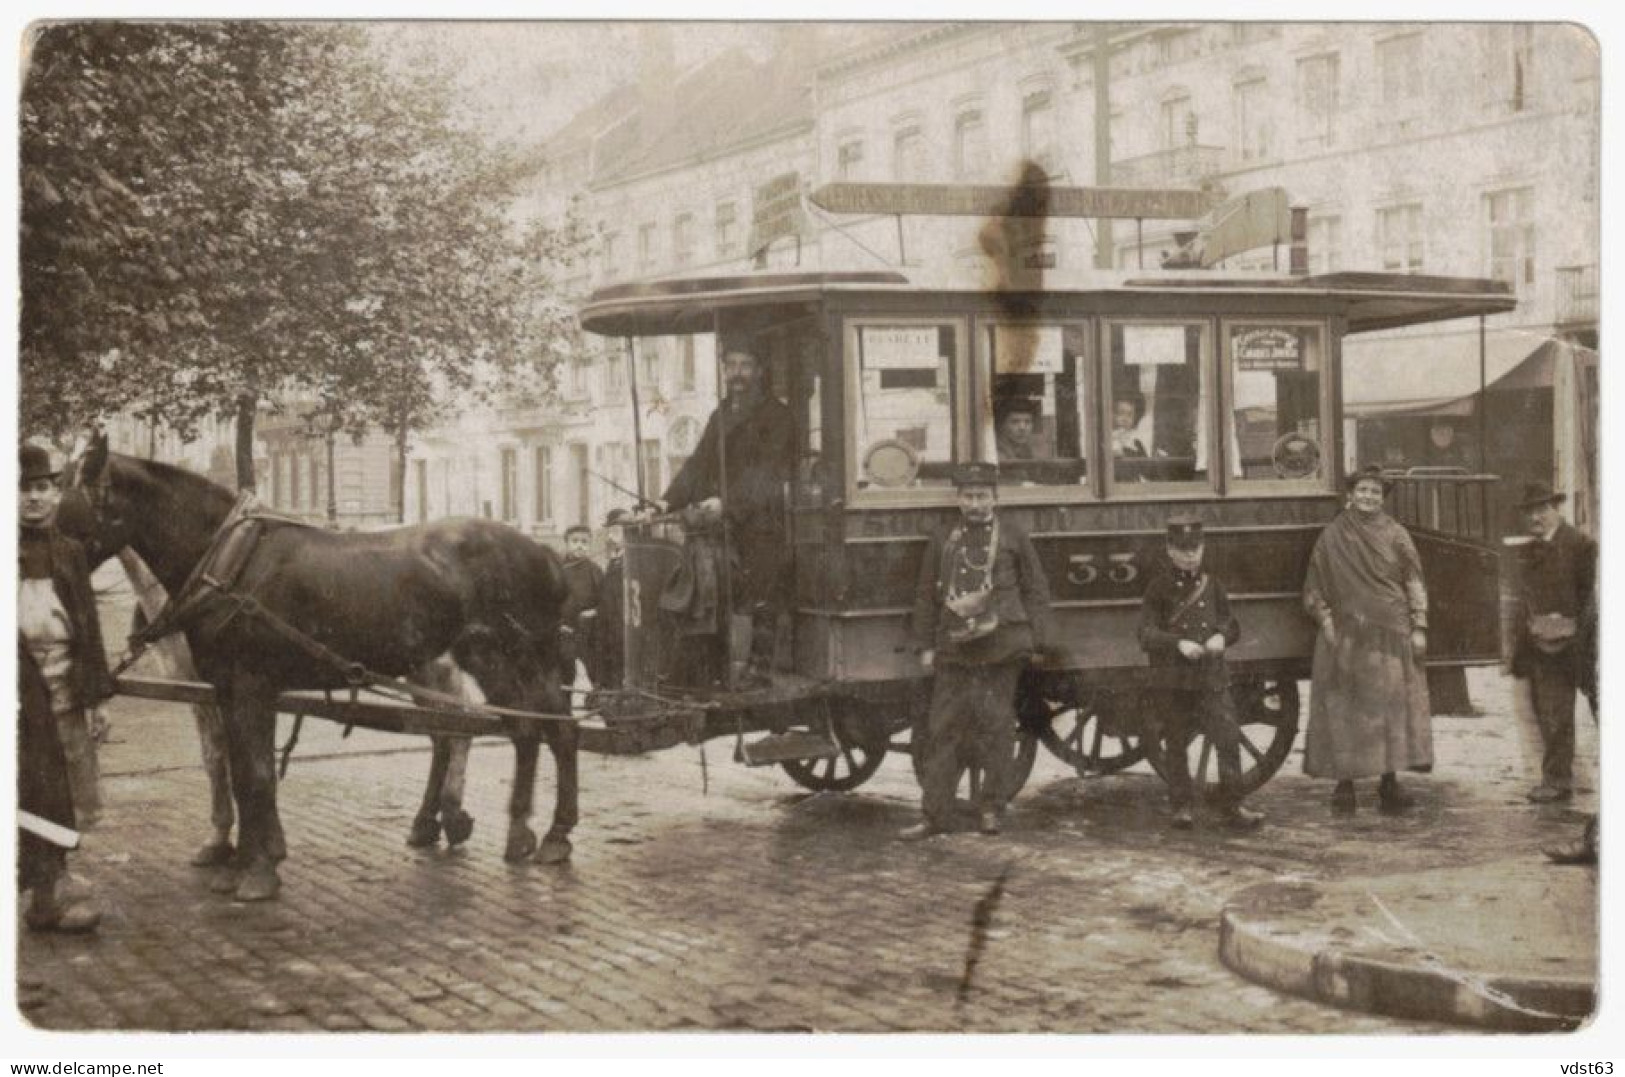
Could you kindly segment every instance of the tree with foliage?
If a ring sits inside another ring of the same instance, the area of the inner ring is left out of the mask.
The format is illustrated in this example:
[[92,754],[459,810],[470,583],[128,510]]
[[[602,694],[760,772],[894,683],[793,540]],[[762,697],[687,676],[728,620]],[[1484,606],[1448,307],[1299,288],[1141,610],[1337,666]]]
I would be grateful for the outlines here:
[[517,230],[504,213],[523,174],[512,154],[491,146],[454,110],[448,73],[431,65],[393,66],[362,25],[338,24],[104,23],[47,24],[33,32],[22,104],[23,283],[22,394],[24,429],[55,433],[125,409],[189,436],[208,415],[237,417],[239,482],[251,486],[253,421],[259,408],[298,399],[319,430],[356,433],[373,423],[404,433],[442,417],[446,400],[478,399],[486,386],[545,383],[566,321],[536,305],[580,240],[571,230]]

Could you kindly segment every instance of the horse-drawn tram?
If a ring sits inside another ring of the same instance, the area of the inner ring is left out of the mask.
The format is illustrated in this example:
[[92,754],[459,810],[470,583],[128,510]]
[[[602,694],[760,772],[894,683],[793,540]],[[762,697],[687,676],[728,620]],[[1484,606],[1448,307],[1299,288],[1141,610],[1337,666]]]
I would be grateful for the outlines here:
[[[577,816],[576,749],[627,754],[726,737],[743,763],[779,766],[809,790],[853,790],[875,773],[888,751],[910,751],[930,693],[906,626],[928,537],[957,516],[951,469],[965,462],[998,462],[1000,507],[1031,535],[1051,588],[1055,644],[1019,683],[1012,797],[1029,776],[1039,743],[1082,775],[1112,774],[1156,753],[1142,702],[1152,678],[1137,643],[1138,609],[1171,513],[1195,513],[1206,527],[1208,563],[1229,588],[1244,634],[1229,656],[1249,790],[1265,783],[1291,752],[1314,639],[1299,598],[1315,537],[1341,506],[1341,484],[1353,451],[1342,407],[1342,341],[1347,334],[1505,312],[1516,302],[1501,283],[1389,274],[1118,273],[1025,291],[923,288],[890,271],[675,279],[604,288],[580,312],[587,331],[625,340],[630,364],[639,338],[710,332],[755,356],[785,425],[784,470],[755,510],[772,518],[778,604],[739,615],[742,533],[761,548],[764,522],[730,507],[731,480],[719,483],[723,504],[638,514],[626,527],[623,683],[594,693],[590,715],[572,714],[559,690],[554,641],[565,594],[556,556],[510,529],[482,520],[441,521],[374,535],[334,535],[241,512],[230,493],[178,470],[97,452],[74,465],[70,483],[100,557],[129,544],[196,616],[169,620],[187,631],[200,672],[225,710],[242,831],[240,899],[273,896],[283,844],[276,808],[271,721],[278,709],[399,732],[508,735],[517,757],[506,855],[517,860],[538,848],[527,826],[539,744],[546,741],[558,765],[557,807],[538,856],[563,860]],[[1486,542],[1419,528],[1415,534],[1432,594],[1429,664],[1487,662],[1498,656],[1496,553]],[[358,684],[396,690],[425,663],[448,653],[479,684],[489,706],[475,711],[422,692],[382,703],[345,697]],[[713,446],[719,475],[764,450],[722,421]],[[438,835],[432,791],[447,767],[440,744],[415,834]],[[193,702],[205,691],[125,681],[125,690]],[[1208,746],[1198,733],[1187,747],[1198,780],[1210,785]],[[736,672],[743,654],[767,655],[767,675],[743,682]],[[1019,438],[995,421],[1018,400],[1029,420]],[[467,836],[461,809],[442,813],[448,837]]]
[[[1341,506],[1345,464],[1354,458],[1342,412],[1342,340],[1347,334],[1504,312],[1516,301],[1495,281],[1366,273],[1308,275],[1184,272],[1100,274],[1076,286],[1020,292],[918,288],[897,272],[765,275],[636,283],[598,291],[580,314],[587,331],[627,339],[708,332],[757,356],[794,426],[795,463],[782,488],[792,598],[780,623],[770,686],[734,690],[748,619],[724,616],[732,557],[692,558],[696,538],[726,545],[729,528],[697,519],[646,518],[628,527],[625,579],[626,688],[600,697],[608,725],[665,729],[666,738],[735,737],[743,762],[775,763],[810,790],[852,790],[874,774],[888,750],[907,751],[930,695],[906,625],[928,536],[957,517],[950,470],[961,461],[998,462],[1000,515],[1015,516],[1032,537],[1049,581],[1057,647],[1021,680],[1011,796],[1029,776],[1039,743],[1082,775],[1112,774],[1153,753],[1141,704],[1153,676],[1136,641],[1141,596],[1161,557],[1166,517],[1192,511],[1205,523],[1210,566],[1232,591],[1244,638],[1229,656],[1249,790],[1262,785],[1289,755],[1299,725],[1299,680],[1308,676],[1314,636],[1300,598],[1314,539]],[[1467,664],[1496,658],[1496,555],[1487,542],[1421,529],[1415,533],[1433,595],[1430,664]],[[1014,399],[1034,418],[1023,446],[1009,445],[997,420]],[[1211,784],[1208,747],[1199,733],[1188,747],[1196,776]],[[708,563],[719,577],[707,611],[696,615]],[[721,456],[756,451],[722,441]]]

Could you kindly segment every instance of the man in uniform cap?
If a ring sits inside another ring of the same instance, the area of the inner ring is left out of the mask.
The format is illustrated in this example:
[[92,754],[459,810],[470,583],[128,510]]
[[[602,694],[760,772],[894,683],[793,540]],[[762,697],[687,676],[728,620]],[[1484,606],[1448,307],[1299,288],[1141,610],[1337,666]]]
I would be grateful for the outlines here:
[[[1596,715],[1597,544],[1563,519],[1558,508],[1567,496],[1543,483],[1527,483],[1518,507],[1523,511],[1530,539],[1519,551],[1521,614],[1511,667],[1512,675],[1522,681],[1539,725],[1544,747],[1541,782],[1527,796],[1536,803],[1566,800],[1572,796],[1575,694],[1584,691]],[[1579,847],[1555,851],[1554,859],[1569,862],[1595,858],[1594,825]]]
[[920,772],[925,820],[899,834],[906,841],[949,831],[962,762],[982,770],[978,805],[980,831],[997,834],[1007,793],[1006,772],[1016,726],[1015,695],[1020,672],[1046,649],[1050,640],[1048,586],[1039,560],[1027,533],[1015,522],[999,519],[995,511],[998,467],[990,463],[967,463],[956,468],[960,519],[931,542],[922,560],[911,626],[924,668],[935,671]]
[[1167,520],[1167,569],[1151,581],[1143,598],[1139,640],[1152,666],[1159,667],[1151,733],[1162,747],[1174,828],[1187,829],[1194,825],[1193,810],[1195,798],[1185,744],[1194,731],[1201,730],[1215,750],[1220,778],[1220,810],[1231,827],[1246,829],[1262,823],[1262,815],[1241,805],[1240,735],[1230,694],[1225,651],[1239,640],[1240,628],[1222,584],[1203,569],[1204,538],[1202,521],[1192,514],[1177,514]]

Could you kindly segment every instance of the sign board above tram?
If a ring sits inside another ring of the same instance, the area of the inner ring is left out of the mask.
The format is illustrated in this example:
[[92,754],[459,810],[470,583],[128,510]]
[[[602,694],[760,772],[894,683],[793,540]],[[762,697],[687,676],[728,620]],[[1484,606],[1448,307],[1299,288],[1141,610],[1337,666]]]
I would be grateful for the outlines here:
[[831,183],[818,188],[809,197],[814,204],[830,212],[854,214],[940,215],[1193,220],[1203,217],[1222,201],[1217,192],[1180,188],[1057,187],[1037,189],[992,185],[948,185],[873,183]]

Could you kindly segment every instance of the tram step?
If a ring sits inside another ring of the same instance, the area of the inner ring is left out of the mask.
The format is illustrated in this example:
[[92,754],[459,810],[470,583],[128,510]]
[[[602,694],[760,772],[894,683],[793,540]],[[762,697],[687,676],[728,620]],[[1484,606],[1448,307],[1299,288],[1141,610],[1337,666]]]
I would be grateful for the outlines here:
[[771,734],[755,741],[741,744],[736,754],[736,760],[752,767],[777,765],[786,761],[834,757],[839,753],[839,746],[823,732],[790,731],[785,733]]

